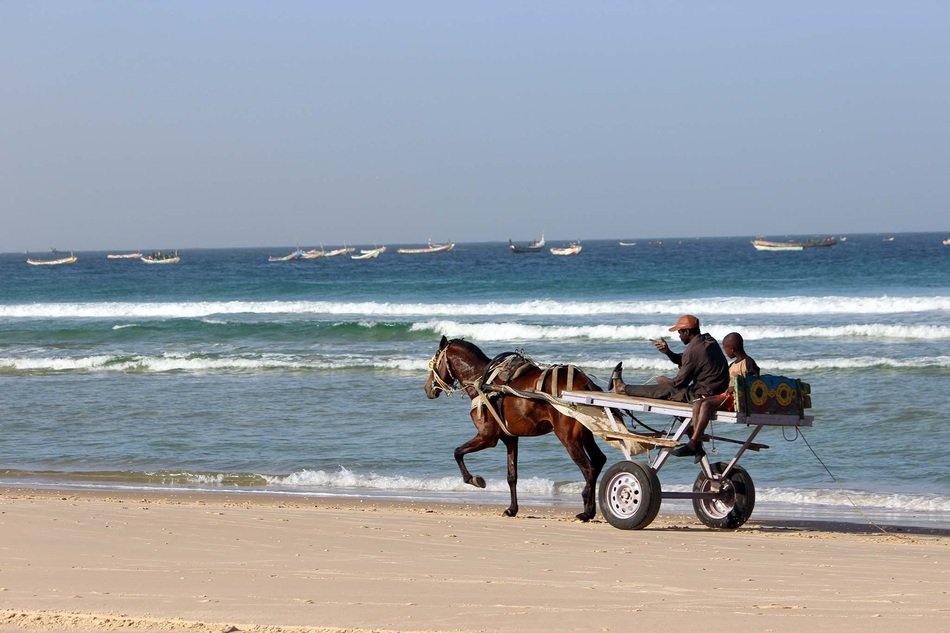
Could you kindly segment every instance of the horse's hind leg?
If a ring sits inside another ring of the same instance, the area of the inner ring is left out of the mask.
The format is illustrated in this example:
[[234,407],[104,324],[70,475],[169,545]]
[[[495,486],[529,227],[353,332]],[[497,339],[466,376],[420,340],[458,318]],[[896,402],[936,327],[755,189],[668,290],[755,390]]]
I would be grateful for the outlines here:
[[582,497],[584,504],[584,511],[576,515],[577,519],[584,522],[592,520],[596,515],[596,509],[595,488],[596,480],[606,460],[604,454],[596,445],[590,432],[584,429],[585,432],[578,433],[574,432],[564,436],[558,435],[569,455],[580,470],[585,481],[585,487],[582,493]]
[[510,491],[510,507],[503,512],[504,516],[513,517],[517,515],[519,508],[517,498],[517,483],[518,475],[517,471],[518,451],[518,438],[513,436],[502,436],[501,440],[505,443],[507,450],[507,479]]
[[465,483],[481,488],[486,488],[486,483],[483,477],[479,476],[473,476],[467,468],[464,462],[464,456],[470,453],[479,451],[497,445],[497,439],[480,435],[477,435],[469,441],[455,449],[454,456],[459,468]]
[[584,439],[584,447],[591,463],[591,472],[589,478],[584,477],[586,482],[582,497],[585,508],[585,514],[590,511],[588,521],[592,519],[596,516],[596,483],[607,459],[603,452],[598,445],[592,433],[586,432]]

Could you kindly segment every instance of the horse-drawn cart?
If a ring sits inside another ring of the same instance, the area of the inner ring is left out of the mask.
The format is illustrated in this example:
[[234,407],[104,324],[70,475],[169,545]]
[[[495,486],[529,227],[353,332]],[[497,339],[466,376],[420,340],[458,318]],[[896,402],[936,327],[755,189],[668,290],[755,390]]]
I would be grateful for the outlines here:
[[[741,426],[749,430],[745,440],[706,435],[703,441],[737,445],[735,455],[727,461],[711,463],[704,453],[697,460],[701,468],[691,492],[662,491],[657,474],[690,427],[693,408],[689,404],[592,391],[563,391],[559,398],[575,407],[600,407],[605,416],[580,415],[576,418],[596,435],[623,452],[626,459],[608,468],[601,478],[598,495],[601,512],[610,524],[621,529],[643,529],[657,517],[662,499],[691,499],[696,515],[705,525],[716,528],[738,528],[751,516],[755,501],[754,484],[747,471],[737,464],[747,450],[759,451],[769,447],[754,441],[764,426],[811,427],[814,418],[803,413],[811,405],[808,383],[775,376],[763,376],[735,381],[737,412],[719,411],[711,421]],[[617,410],[674,417],[667,432],[633,433],[617,417]],[[656,454],[649,463],[632,461],[631,456],[656,449]]]
[[[477,346],[461,339],[449,340],[443,336],[438,349],[428,363],[429,371],[424,388],[429,399],[462,390],[471,398],[470,416],[477,434],[454,451],[464,482],[484,489],[485,479],[470,472],[464,462],[465,455],[504,443],[508,454],[508,478],[511,502],[504,514],[511,517],[518,515],[517,486],[518,439],[554,432],[584,476],[583,511],[576,518],[588,522],[596,516],[596,482],[607,460],[595,438],[599,437],[622,451],[627,459],[612,466],[601,479],[599,494],[601,510],[608,522],[621,529],[643,529],[656,518],[662,498],[692,499],[696,514],[708,527],[737,528],[750,518],[755,499],[753,481],[738,462],[745,451],[769,448],[753,441],[764,426],[800,427],[812,425],[813,417],[804,414],[811,405],[809,385],[800,381],[777,376],[734,377],[733,381],[735,412],[719,411],[711,420],[750,428],[746,440],[704,435],[702,441],[738,445],[737,453],[727,462],[710,463],[705,454],[698,460],[702,467],[690,493],[662,492],[657,473],[690,427],[692,412],[690,404],[605,393],[582,370],[570,365],[538,366],[520,353],[508,352],[489,359]],[[631,412],[674,416],[668,431],[657,431],[639,422],[649,433],[630,432],[621,419],[621,410]],[[658,448],[657,456],[648,464],[631,461],[631,456]]]

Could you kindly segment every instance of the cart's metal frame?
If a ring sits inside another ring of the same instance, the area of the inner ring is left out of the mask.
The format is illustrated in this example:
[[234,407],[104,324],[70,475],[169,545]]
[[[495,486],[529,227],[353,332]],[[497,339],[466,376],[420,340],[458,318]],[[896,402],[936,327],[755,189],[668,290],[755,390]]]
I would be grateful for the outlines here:
[[[601,512],[614,526],[629,529],[641,529],[654,519],[660,499],[692,499],[698,517],[712,527],[737,527],[746,521],[753,507],[737,507],[735,484],[746,487],[754,506],[754,493],[751,478],[737,463],[747,450],[759,451],[769,447],[753,442],[765,426],[792,427],[812,427],[814,416],[758,413],[750,414],[720,411],[710,421],[749,427],[750,432],[744,440],[712,436],[711,439],[739,445],[735,454],[724,464],[711,464],[707,455],[702,455],[699,461],[701,471],[692,492],[661,491],[656,475],[689,428],[692,420],[692,405],[685,403],[628,396],[608,392],[564,391],[559,397],[569,403],[603,408],[609,425],[588,426],[594,434],[620,449],[624,454],[627,464],[637,464],[646,474],[646,480],[633,467],[632,472],[621,472],[618,480],[611,482],[609,470],[601,482]],[[608,503],[605,509],[605,497],[616,493],[617,481],[623,486],[632,484],[636,494],[652,502],[656,509],[637,519],[615,521]],[[669,431],[662,437],[631,432],[615,414],[617,410],[674,417]],[[632,455],[649,449],[658,449],[658,453],[645,468],[637,462],[630,462]],[[711,507],[713,517],[705,516]],[[630,466],[625,466],[621,470],[632,471]]]

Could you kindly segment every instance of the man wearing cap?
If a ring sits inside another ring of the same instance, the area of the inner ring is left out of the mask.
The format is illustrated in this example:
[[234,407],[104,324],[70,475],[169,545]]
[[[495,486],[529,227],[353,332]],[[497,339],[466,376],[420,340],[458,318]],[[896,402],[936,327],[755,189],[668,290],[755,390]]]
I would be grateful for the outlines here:
[[728,363],[717,341],[708,334],[701,334],[698,317],[688,314],[683,314],[669,331],[678,333],[680,340],[687,346],[683,353],[674,353],[663,339],[654,342],[658,350],[663,353],[681,369],[673,379],[663,376],[657,377],[658,384],[650,385],[626,385],[621,378],[622,363],[618,363],[611,377],[611,387],[614,392],[627,395],[685,402],[691,402],[698,398],[725,392],[729,385]]

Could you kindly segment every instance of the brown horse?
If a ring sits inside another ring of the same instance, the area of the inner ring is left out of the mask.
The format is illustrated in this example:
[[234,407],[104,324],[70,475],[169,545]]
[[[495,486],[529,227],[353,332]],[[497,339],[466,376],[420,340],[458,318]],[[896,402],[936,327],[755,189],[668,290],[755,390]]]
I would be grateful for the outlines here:
[[[482,382],[488,378],[486,371],[493,362],[475,345],[460,339],[449,340],[443,336],[437,351],[429,363],[430,370],[424,389],[430,399],[436,398],[444,391],[448,393],[455,391],[457,385],[473,399],[471,418],[476,428],[476,436],[456,449],[454,454],[465,483],[484,488],[486,480],[470,473],[463,460],[466,454],[496,446],[500,439],[507,447],[507,473],[511,502],[503,515],[513,517],[518,513],[517,480],[518,437],[543,435],[553,431],[581,472],[586,483],[582,495],[585,510],[575,516],[582,521],[589,521],[595,517],[595,485],[606,459],[590,431],[575,419],[560,412],[545,400],[506,394],[497,397],[501,400],[484,406],[476,406],[476,397],[482,402]],[[491,385],[505,384],[520,391],[533,391],[537,388],[552,394],[551,375],[546,376],[542,385],[536,384],[543,371],[531,363],[521,369],[515,377],[506,382],[501,378],[492,379]],[[585,373],[575,369],[573,389],[602,391]],[[560,372],[554,391],[557,396],[566,388],[567,372]],[[493,405],[504,427],[489,409]]]

